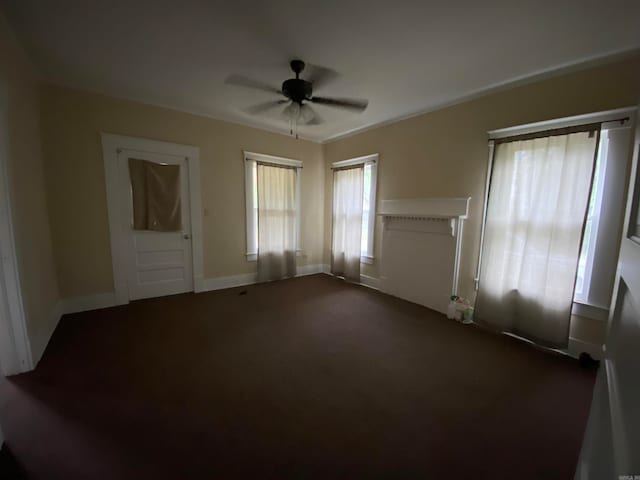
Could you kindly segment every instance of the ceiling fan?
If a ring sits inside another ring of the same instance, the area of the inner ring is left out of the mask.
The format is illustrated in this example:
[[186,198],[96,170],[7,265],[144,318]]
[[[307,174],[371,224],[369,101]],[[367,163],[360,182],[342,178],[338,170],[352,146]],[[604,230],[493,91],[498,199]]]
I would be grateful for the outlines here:
[[227,84],[264,91],[275,94],[285,96],[283,99],[267,101],[250,107],[243,111],[254,115],[264,113],[282,105],[286,105],[282,112],[290,121],[292,134],[297,124],[314,125],[324,122],[315,110],[311,107],[310,103],[360,112],[365,111],[369,100],[361,99],[320,97],[313,95],[313,90],[323,85],[337,75],[334,71],[326,68],[313,66],[307,80],[301,79],[300,74],[305,68],[305,62],[297,59],[290,62],[291,69],[295,73],[295,77],[284,81],[280,89],[271,86],[262,82],[239,75],[231,75],[224,81]]

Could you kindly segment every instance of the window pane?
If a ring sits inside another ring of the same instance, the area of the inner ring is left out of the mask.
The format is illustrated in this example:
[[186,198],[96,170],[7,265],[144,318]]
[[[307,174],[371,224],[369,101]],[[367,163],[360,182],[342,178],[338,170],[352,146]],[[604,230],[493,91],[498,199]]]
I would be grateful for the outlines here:
[[361,255],[368,255],[369,222],[370,204],[371,180],[371,165],[364,165],[363,178],[363,206],[362,221],[361,244]]
[[257,253],[258,239],[258,195],[257,172],[257,162],[253,162],[252,170],[253,204],[254,215],[253,216],[253,238],[255,248],[254,249]]
[[[634,195],[632,212],[635,212],[635,222],[633,218],[631,220],[631,225],[629,225],[629,231],[630,235],[637,238],[640,237],[640,169],[638,169],[637,172],[636,182]],[[640,149],[638,152],[638,158],[635,160],[639,162],[638,164],[640,167]]]
[[601,136],[595,163],[594,168],[593,179],[587,212],[581,249],[576,276],[576,281],[574,293],[574,301],[586,302],[590,285],[591,265],[593,261],[593,254],[596,238],[596,229],[593,222],[597,223],[597,218],[599,214],[601,197],[599,193],[603,187],[600,184],[602,180],[602,172],[607,153],[607,144],[608,140],[607,131],[603,129]]

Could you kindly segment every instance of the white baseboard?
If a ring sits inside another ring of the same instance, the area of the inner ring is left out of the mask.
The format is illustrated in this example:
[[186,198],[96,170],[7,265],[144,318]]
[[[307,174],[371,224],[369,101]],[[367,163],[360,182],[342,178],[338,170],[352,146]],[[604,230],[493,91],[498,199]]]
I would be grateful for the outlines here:
[[571,314],[574,315],[596,320],[607,322],[609,314],[609,308],[592,305],[582,304],[574,302],[572,306]]
[[360,284],[367,287],[377,290],[380,290],[380,282],[379,278],[377,278],[361,274],[360,277]]
[[32,368],[35,368],[41,359],[48,344],[52,337],[54,332],[58,325],[61,318],[64,313],[63,308],[63,303],[60,299],[54,306],[50,314],[48,325],[48,330],[45,334],[46,340],[38,345],[34,345],[35,342],[32,342]]
[[208,278],[203,279],[202,290],[203,292],[223,289],[253,284],[257,282],[257,277],[255,273],[250,273],[244,274],[222,277]]
[[71,297],[62,300],[62,313],[67,314],[76,313],[93,310],[111,307],[117,305],[117,304],[114,292],[104,292],[106,293],[94,294],[85,296]]
[[601,360],[603,355],[602,346],[592,343],[584,341],[574,337],[570,337],[567,349],[568,353],[574,358],[578,358],[580,354],[584,352],[589,354],[593,358],[597,360]]
[[[60,315],[75,313],[111,307],[117,305],[114,291],[105,293],[67,298],[61,301],[60,311]],[[254,284],[258,281],[255,273],[248,273],[230,276],[198,279],[199,291],[203,292]],[[315,265],[305,265],[297,268],[297,276],[303,276],[328,272],[328,265],[317,264]]]
[[[231,276],[204,279],[203,284],[203,291],[210,291],[249,285],[257,283],[257,273],[250,273]],[[306,265],[297,267],[297,277],[321,273],[326,273],[328,270],[328,266],[321,264],[315,264],[313,265]]]
[[319,264],[313,265],[306,265],[297,267],[297,277],[308,275],[316,274],[325,272],[325,265]]

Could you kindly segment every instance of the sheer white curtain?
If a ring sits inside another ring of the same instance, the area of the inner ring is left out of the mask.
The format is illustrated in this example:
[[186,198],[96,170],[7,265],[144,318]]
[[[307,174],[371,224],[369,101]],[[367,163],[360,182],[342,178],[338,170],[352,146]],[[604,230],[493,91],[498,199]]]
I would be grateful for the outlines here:
[[296,220],[295,189],[297,173],[295,169],[268,165],[258,163],[257,168],[258,226],[258,257],[257,261],[258,275],[258,281],[267,281],[296,276]]
[[578,258],[596,148],[597,135],[587,132],[576,133],[497,144],[495,153],[486,221],[479,288],[476,306],[476,321],[497,329],[517,334],[547,346],[565,347],[568,341],[570,317]]
[[332,252],[331,265],[332,274],[344,277],[347,281],[360,282],[360,265],[363,203],[363,165],[357,167],[334,171],[333,202]]

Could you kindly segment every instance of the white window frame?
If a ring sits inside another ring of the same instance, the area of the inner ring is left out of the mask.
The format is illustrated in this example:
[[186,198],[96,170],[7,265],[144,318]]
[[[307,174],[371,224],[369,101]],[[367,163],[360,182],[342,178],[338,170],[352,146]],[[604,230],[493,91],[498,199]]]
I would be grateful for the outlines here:
[[[635,118],[637,106],[617,109],[574,116],[494,130],[487,132],[489,137],[489,151],[482,217],[482,225],[479,254],[475,282],[477,291],[479,283],[487,208],[494,152],[494,141],[501,138],[561,128],[583,125],[593,123],[605,123],[618,120],[623,117]],[[581,303],[574,298],[572,308],[572,314],[605,321],[608,317],[608,307],[592,305]],[[591,270],[593,265],[589,266],[589,278],[588,282],[589,288],[593,284]],[[603,162],[602,169],[607,162]]]
[[257,261],[258,251],[258,244],[257,233],[258,223],[257,208],[254,207],[257,191],[256,187],[257,183],[257,163],[264,163],[296,168],[295,202],[296,220],[296,251],[298,255],[301,253],[301,237],[300,233],[301,225],[301,204],[300,200],[301,190],[301,177],[303,165],[302,161],[298,160],[246,151],[243,151],[243,159],[245,170],[245,197],[246,219],[246,257],[247,261]]
[[343,168],[358,165],[371,166],[371,178],[369,196],[370,202],[370,206],[368,218],[368,228],[367,247],[365,252],[361,252],[361,263],[369,264],[373,264],[375,259],[374,252],[375,225],[376,213],[377,170],[379,163],[379,154],[376,153],[332,163],[332,168]]
[[[598,180],[593,193],[595,195],[594,206],[591,219],[591,228],[586,251],[584,252],[586,256],[583,284],[581,293],[574,291],[574,303],[588,304],[589,291],[592,280],[592,272],[599,228],[600,215],[603,199],[603,195],[608,155],[608,131],[603,129],[601,132],[601,136],[598,147],[597,176]],[[583,253],[581,248],[579,256]],[[587,203],[587,209],[590,207]]]

